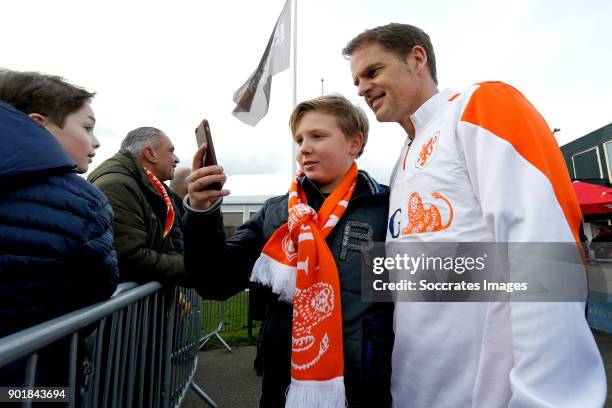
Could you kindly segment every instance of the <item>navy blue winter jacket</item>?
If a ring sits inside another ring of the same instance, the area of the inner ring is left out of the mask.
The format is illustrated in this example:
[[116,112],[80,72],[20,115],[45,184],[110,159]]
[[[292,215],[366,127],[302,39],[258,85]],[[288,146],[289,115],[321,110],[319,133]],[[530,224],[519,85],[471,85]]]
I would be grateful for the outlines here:
[[76,164],[48,131],[23,113],[0,100],[0,337],[110,297],[115,290],[118,280],[118,269],[112,231],[112,210],[106,198],[98,189],[76,174]]

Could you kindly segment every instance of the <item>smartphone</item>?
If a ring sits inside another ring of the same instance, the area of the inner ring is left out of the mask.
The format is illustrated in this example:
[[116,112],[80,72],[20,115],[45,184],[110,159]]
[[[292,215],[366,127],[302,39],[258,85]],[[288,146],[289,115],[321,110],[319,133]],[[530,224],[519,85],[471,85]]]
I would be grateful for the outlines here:
[[[209,122],[204,118],[195,130],[196,140],[199,148],[203,143],[207,143],[207,150],[204,157],[203,164],[204,167],[208,166],[217,165],[217,161],[212,138],[210,128]],[[220,183],[213,183],[207,187],[207,189],[214,190],[221,190],[222,187]]]

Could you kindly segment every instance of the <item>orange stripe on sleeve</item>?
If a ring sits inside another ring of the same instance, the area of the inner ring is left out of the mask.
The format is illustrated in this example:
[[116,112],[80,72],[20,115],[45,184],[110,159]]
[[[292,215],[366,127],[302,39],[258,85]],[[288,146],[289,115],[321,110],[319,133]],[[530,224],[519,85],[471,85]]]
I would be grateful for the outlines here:
[[516,89],[501,82],[484,82],[479,84],[479,88],[475,90],[462,116],[460,121],[468,122],[485,129],[510,143],[518,153],[547,177],[553,188],[557,200],[563,212],[577,243],[580,244],[578,232],[582,217],[577,199],[574,192],[566,165],[557,143],[545,120],[527,99]]

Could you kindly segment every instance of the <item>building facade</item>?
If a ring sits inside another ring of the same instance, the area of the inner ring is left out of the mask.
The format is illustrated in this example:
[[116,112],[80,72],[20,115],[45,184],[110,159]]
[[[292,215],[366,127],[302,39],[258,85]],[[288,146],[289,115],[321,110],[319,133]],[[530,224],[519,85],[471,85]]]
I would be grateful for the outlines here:
[[561,148],[564,157],[572,180],[577,180],[606,186],[610,186],[612,182],[612,123],[609,124],[563,146]]

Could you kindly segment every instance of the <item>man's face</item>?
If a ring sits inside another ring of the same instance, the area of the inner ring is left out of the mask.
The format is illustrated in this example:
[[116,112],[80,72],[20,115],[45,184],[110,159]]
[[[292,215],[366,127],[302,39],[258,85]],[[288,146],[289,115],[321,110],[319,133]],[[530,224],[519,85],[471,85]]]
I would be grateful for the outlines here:
[[156,160],[150,169],[160,181],[164,182],[173,178],[175,168],[179,161],[178,157],[174,153],[174,147],[170,139],[165,133],[161,132],[158,137],[157,142],[152,148],[155,152],[155,156]]
[[308,111],[302,117],[296,129],[294,138],[297,144],[297,160],[301,169],[307,177],[319,185],[321,192],[330,193],[340,182],[345,174],[350,168],[362,144],[362,138],[357,135],[347,137],[339,127],[335,116],[315,111]]
[[358,94],[363,97],[366,102],[375,114],[378,121],[383,122],[397,122],[403,125],[410,121],[410,117],[428,98],[423,99],[424,77],[416,74],[417,62],[412,52],[406,56],[403,60],[377,43],[369,42],[356,49],[351,56],[351,70],[354,82],[358,89]]
[[84,174],[95,155],[95,151],[100,145],[93,133],[96,120],[90,103],[85,103],[80,109],[66,116],[65,122],[62,128],[49,121],[44,122],[44,126],[48,129],[77,164],[77,171]]

